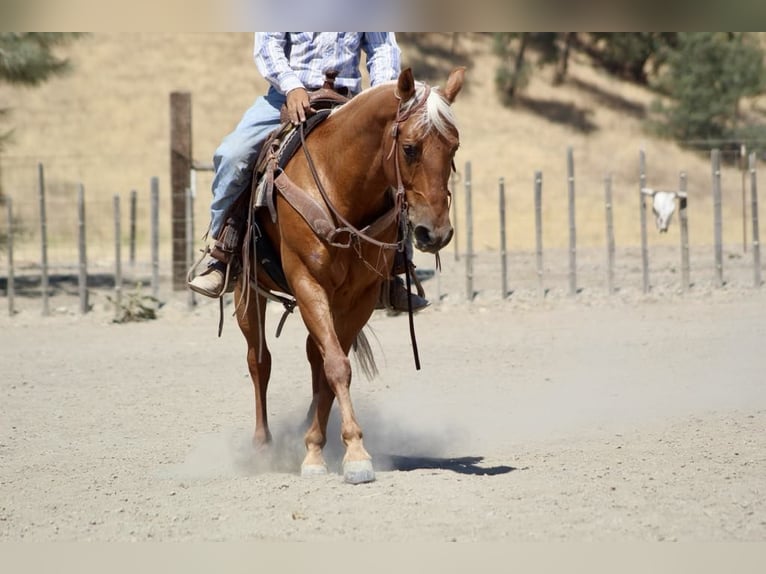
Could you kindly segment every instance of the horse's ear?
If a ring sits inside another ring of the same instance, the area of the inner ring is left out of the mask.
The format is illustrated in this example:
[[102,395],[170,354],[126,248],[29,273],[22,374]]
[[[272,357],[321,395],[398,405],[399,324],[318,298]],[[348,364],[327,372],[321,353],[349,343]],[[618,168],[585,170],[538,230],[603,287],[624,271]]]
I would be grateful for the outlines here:
[[466,68],[464,67],[459,67],[451,72],[444,90],[444,94],[449,103],[453,103],[457,95],[460,91],[462,87]]
[[399,75],[397,88],[398,94],[402,102],[405,102],[414,96],[415,90],[415,83],[413,74],[411,68],[406,68]]

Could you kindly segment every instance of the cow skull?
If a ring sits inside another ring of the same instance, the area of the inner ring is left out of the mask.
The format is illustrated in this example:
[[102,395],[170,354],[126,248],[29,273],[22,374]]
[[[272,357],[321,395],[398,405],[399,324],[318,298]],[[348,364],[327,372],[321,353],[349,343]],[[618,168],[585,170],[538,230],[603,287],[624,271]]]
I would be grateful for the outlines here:
[[666,233],[676,208],[676,198],[686,198],[688,193],[679,191],[661,191],[648,188],[642,188],[641,193],[652,196],[652,204],[656,225],[660,233]]

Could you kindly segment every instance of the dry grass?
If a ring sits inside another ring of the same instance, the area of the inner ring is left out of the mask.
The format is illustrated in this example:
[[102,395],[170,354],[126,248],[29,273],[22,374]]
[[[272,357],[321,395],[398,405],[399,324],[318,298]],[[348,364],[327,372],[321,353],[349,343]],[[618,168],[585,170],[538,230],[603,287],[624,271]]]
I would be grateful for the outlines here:
[[[49,189],[52,242],[70,245],[76,222],[74,200],[79,182],[84,183],[88,200],[88,232],[94,256],[110,257],[113,232],[112,195],[121,193],[125,205],[130,189],[139,190],[139,241],[147,243],[149,181],[152,176],[160,176],[162,243],[169,258],[169,93],[177,89],[193,93],[193,142],[195,159],[208,161],[221,138],[232,129],[252,100],[266,88],[251,59],[251,34],[130,34],[94,34],[68,49],[76,71],[34,90],[0,87],[0,96],[13,110],[15,140],[2,156],[2,185],[23,218],[33,221],[37,213],[36,162],[44,161]],[[566,147],[574,148],[579,245],[604,245],[603,176],[609,172],[614,176],[614,209],[617,245],[638,245],[638,149],[646,150],[649,186],[673,189],[681,169],[688,172],[690,193],[689,210],[692,240],[696,245],[712,243],[711,169],[708,160],[644,133],[641,117],[653,96],[645,89],[615,80],[589,66],[585,59],[574,58],[568,83],[556,88],[543,76],[533,79],[521,105],[511,109],[499,105],[493,81],[496,62],[488,36],[462,37],[456,46],[455,63],[471,53],[466,89],[455,105],[461,128],[460,172],[467,161],[472,162],[476,248],[496,249],[499,237],[497,199],[498,178],[504,177],[509,198],[509,247],[530,248],[534,243],[533,171],[544,172],[544,243],[553,248],[567,245],[567,214]],[[724,172],[724,242],[741,242],[741,174],[729,167]],[[200,174],[196,218],[200,236],[207,219],[209,174]],[[669,245],[678,244],[677,225],[666,237],[651,233],[651,241]],[[457,195],[459,229],[464,229],[464,197],[461,183]],[[415,48],[403,44],[405,65],[415,60]],[[451,36],[434,37],[451,50]],[[446,60],[431,58],[436,70]]]

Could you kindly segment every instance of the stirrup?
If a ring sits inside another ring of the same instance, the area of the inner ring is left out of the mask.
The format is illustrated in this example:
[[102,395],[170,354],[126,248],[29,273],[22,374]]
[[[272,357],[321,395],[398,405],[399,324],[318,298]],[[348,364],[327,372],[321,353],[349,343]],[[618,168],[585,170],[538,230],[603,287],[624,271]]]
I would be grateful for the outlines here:
[[187,275],[187,285],[193,291],[207,297],[214,298],[220,298],[226,293],[230,293],[234,291],[237,276],[232,273],[232,263],[226,264],[212,257],[206,270],[195,276],[195,272],[201,263],[209,254],[209,249],[203,252],[202,258],[192,267]]

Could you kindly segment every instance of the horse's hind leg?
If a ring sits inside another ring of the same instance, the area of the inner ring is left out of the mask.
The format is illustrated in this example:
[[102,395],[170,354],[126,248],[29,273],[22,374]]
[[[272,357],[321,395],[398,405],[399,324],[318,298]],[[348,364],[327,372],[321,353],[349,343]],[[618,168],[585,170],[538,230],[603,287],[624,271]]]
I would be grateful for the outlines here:
[[322,452],[327,440],[326,430],[334,396],[324,375],[322,355],[310,335],[306,343],[306,352],[311,368],[313,397],[307,418],[308,428],[304,438],[307,454],[301,466],[301,475],[308,476],[326,474],[327,468]]
[[237,320],[240,328],[247,342],[247,360],[249,371],[254,388],[255,400],[255,429],[253,437],[253,444],[258,449],[265,448],[271,441],[271,434],[268,427],[267,404],[267,389],[271,371],[271,356],[264,337],[262,351],[260,346],[263,333],[266,301],[264,297],[252,293],[246,309],[242,299],[243,295],[239,283],[235,292],[235,301]]

